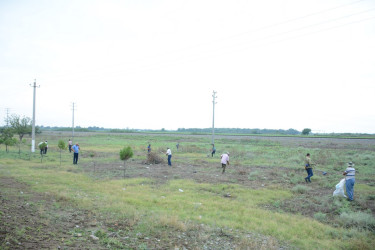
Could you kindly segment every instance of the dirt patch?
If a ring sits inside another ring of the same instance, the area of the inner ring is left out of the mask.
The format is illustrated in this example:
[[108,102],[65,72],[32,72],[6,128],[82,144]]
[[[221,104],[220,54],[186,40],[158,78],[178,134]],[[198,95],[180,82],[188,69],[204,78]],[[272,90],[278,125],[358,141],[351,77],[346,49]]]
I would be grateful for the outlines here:
[[162,227],[151,235],[145,235],[134,230],[133,225],[124,221],[119,221],[85,210],[79,209],[73,204],[56,200],[49,194],[32,192],[29,186],[19,182],[12,178],[0,176],[0,249],[106,249],[110,248],[119,249],[227,249],[243,248],[264,249],[290,249],[288,245],[279,243],[275,238],[258,234],[225,228],[212,228],[202,224],[186,223],[187,230],[180,231],[173,228]]
[[0,225],[0,246],[5,249],[39,249],[43,248],[54,249],[61,248],[100,249],[101,247],[98,243],[92,242],[88,239],[81,237],[84,235],[84,231],[93,226],[96,220],[94,215],[88,211],[79,210],[73,207],[59,207],[55,200],[51,196],[41,193],[31,192],[28,186],[7,177],[0,177]]

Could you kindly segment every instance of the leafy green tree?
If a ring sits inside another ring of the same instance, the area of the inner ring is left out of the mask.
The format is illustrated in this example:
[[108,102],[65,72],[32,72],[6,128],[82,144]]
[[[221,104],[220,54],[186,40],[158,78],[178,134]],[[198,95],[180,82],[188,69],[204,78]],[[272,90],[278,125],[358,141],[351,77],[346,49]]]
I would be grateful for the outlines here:
[[9,127],[5,127],[7,128],[2,128],[1,133],[0,140],[0,144],[4,144],[6,147],[6,152],[8,152],[8,147],[11,146],[15,145],[17,143],[17,139],[15,138],[13,138],[14,132],[13,134],[13,129]]
[[120,159],[124,161],[124,177],[125,179],[126,164],[126,160],[131,159],[129,158],[133,157],[133,151],[129,145],[128,147],[124,147],[121,151],[120,149]]
[[58,142],[58,147],[60,150],[60,165],[61,167],[62,150],[65,150],[66,149],[66,145],[64,140],[60,139]]
[[23,136],[27,134],[31,135],[32,131],[32,127],[31,120],[29,117],[21,117],[17,115],[12,115],[9,119],[9,121],[10,125],[16,135],[17,134],[19,137],[19,141],[22,142]]
[[309,128],[305,128],[304,130],[303,128],[302,135],[309,135],[311,133],[311,129]]

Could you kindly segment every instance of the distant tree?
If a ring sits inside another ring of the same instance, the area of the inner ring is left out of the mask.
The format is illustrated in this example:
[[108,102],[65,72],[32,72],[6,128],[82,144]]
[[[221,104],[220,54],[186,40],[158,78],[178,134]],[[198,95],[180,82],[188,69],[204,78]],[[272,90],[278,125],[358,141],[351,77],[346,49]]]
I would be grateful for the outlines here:
[[10,125],[16,135],[17,134],[19,137],[19,141],[22,142],[23,136],[27,134],[31,135],[32,131],[31,119],[27,117],[22,117],[22,118],[18,115],[12,115],[9,119],[9,121]]
[[31,119],[27,117],[22,117],[22,118],[18,115],[13,114],[8,120],[9,123],[15,134],[17,134],[19,138],[19,142],[17,143],[19,148],[19,155],[21,152],[21,147],[22,143],[25,143],[25,140],[23,140],[24,135],[28,134],[31,135],[32,130]]
[[8,147],[11,146],[15,145],[17,143],[17,139],[15,138],[13,138],[14,133],[12,128],[8,127],[4,128],[2,128],[1,131],[0,140],[0,144],[4,144],[6,147],[6,152],[8,152]]
[[133,151],[129,145],[128,147],[124,147],[121,151],[120,149],[120,159],[124,161],[124,177],[125,179],[125,174],[126,168],[125,163],[126,165],[126,161],[132,157],[133,157]]
[[311,133],[311,129],[309,128],[305,128],[304,130],[303,128],[302,135],[309,135]]
[[58,142],[58,147],[60,150],[60,167],[61,165],[61,161],[62,155],[61,157],[62,151],[63,150],[67,149],[66,148],[66,145],[64,140],[60,139]]

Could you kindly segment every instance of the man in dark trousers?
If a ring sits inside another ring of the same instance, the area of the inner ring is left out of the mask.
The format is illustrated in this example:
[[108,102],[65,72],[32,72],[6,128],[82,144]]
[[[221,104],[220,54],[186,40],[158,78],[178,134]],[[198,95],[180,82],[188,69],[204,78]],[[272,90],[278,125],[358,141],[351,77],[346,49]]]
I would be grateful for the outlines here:
[[306,183],[311,183],[311,179],[310,179],[313,175],[313,171],[312,166],[315,165],[311,160],[310,155],[308,152],[305,159],[305,168],[307,172],[307,177],[305,179]]
[[74,153],[73,160],[73,164],[77,164],[78,162],[78,158],[80,147],[78,143],[74,145],[73,144],[72,149]]

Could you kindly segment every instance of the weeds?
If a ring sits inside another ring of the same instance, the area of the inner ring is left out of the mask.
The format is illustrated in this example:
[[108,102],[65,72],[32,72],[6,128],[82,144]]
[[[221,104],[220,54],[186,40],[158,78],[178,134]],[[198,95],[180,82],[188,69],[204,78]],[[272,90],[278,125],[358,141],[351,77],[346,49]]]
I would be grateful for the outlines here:
[[302,194],[306,193],[311,190],[311,188],[305,185],[296,185],[296,186],[292,188],[292,192]]
[[360,212],[343,212],[340,216],[340,222],[346,227],[355,227],[359,229],[363,229],[371,231],[375,231],[375,219],[372,214],[362,212],[358,211]]
[[316,213],[314,214],[314,218],[319,221],[322,222],[326,221],[326,214],[321,212]]

